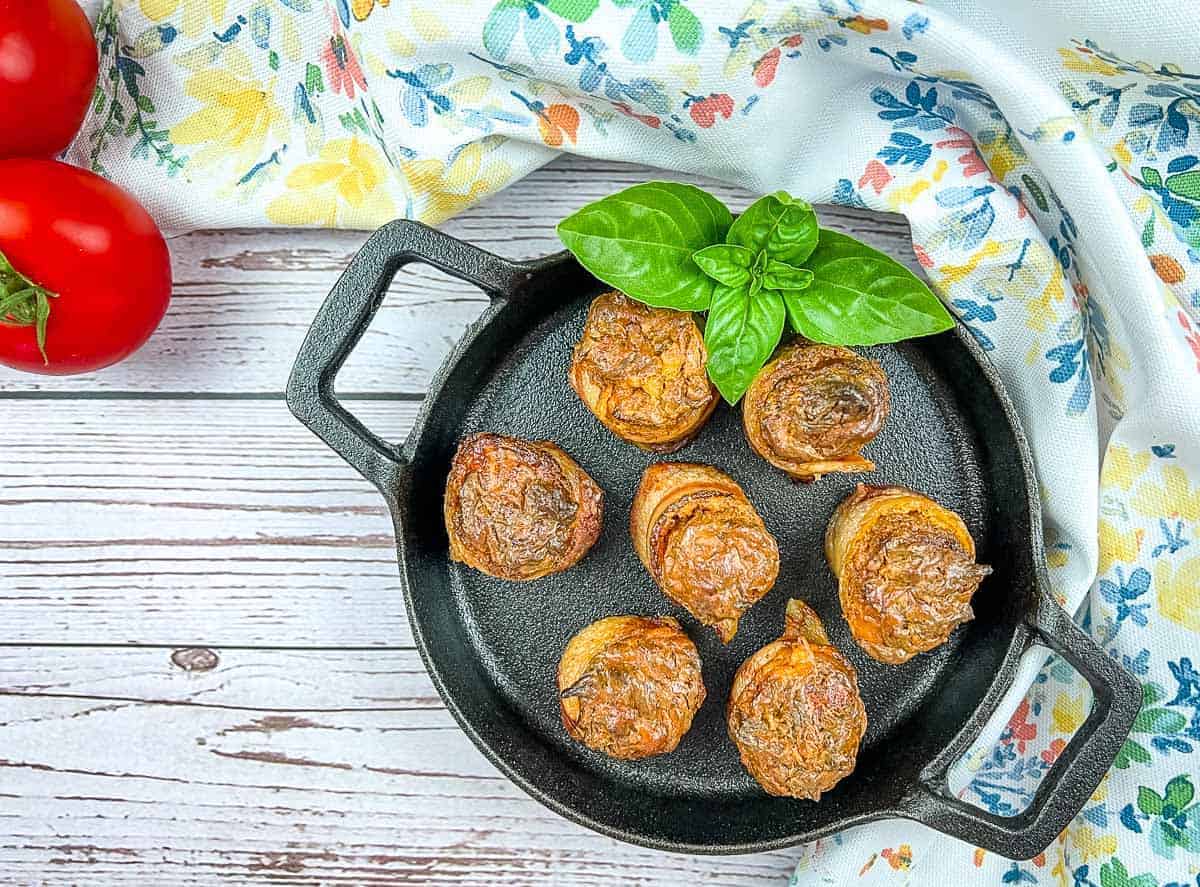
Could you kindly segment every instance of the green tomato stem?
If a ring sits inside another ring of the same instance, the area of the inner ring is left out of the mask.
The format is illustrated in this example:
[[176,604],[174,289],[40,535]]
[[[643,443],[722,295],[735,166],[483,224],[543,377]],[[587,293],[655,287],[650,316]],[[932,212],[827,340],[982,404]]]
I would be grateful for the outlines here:
[[51,309],[50,300],[58,295],[32,282],[13,267],[4,254],[0,251],[0,325],[20,327],[33,326],[38,347],[45,364],[49,364],[45,346],[47,325]]

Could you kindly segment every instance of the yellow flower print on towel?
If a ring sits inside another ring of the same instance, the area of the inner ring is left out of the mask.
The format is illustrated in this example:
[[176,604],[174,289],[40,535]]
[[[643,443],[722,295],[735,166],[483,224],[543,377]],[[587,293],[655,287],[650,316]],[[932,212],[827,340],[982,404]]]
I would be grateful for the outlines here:
[[490,136],[479,141],[466,144],[446,163],[438,159],[431,159],[408,162],[403,165],[404,173],[415,192],[427,198],[418,216],[422,222],[436,224],[508,185],[515,174],[507,161],[495,158],[494,153],[506,142],[502,138]]
[[1057,50],[1064,68],[1072,72],[1087,74],[1100,74],[1104,76],[1113,76],[1118,73],[1117,69],[1111,64],[1096,56],[1088,49],[1082,46],[1077,46],[1073,49],[1061,47]]
[[977,148],[995,178],[1004,181],[1009,174],[1029,162],[1028,157],[1020,143],[1012,132],[997,128],[985,131],[978,136]]
[[350,0],[350,8],[355,19],[359,21],[365,21],[376,6],[385,7],[389,6],[390,0]]
[[226,18],[228,0],[139,0],[139,8],[146,18],[156,23],[180,13],[179,17],[171,19],[173,24],[178,24],[186,37],[196,37],[213,29]]
[[948,288],[969,279],[975,290],[1023,303],[1026,308],[1029,328],[1039,332],[1062,323],[1075,313],[1074,307],[1065,300],[1066,277],[1056,256],[1039,240],[1015,239],[999,241],[988,239],[960,264],[946,264],[936,268],[939,287]]
[[330,140],[321,150],[317,160],[299,165],[288,174],[285,181],[288,191],[272,200],[266,208],[266,216],[279,225],[372,228],[381,225],[394,217],[394,203],[386,187],[390,171],[376,146],[356,138]]
[[1159,611],[1167,618],[1179,625],[1200,634],[1200,556],[1186,561],[1181,560],[1173,561],[1163,556],[1155,565],[1153,576]]
[[1115,486],[1129,492],[1135,480],[1145,473],[1150,463],[1150,453],[1146,451],[1134,452],[1124,445],[1114,444],[1109,447],[1103,462],[1100,479],[1102,487]]
[[1105,859],[1113,855],[1119,849],[1115,835],[1099,832],[1088,825],[1083,819],[1079,818],[1076,825],[1069,829],[1069,836],[1073,842],[1075,855],[1080,862],[1098,859]]
[[1140,487],[1133,500],[1133,507],[1138,513],[1148,517],[1178,519],[1192,523],[1200,522],[1200,487],[1192,487],[1185,471],[1180,466],[1170,465],[1162,469],[1162,483],[1158,484],[1148,481]]
[[170,138],[176,145],[201,146],[191,154],[191,164],[202,166],[229,165],[232,173],[239,177],[261,160],[268,146],[268,138],[282,144],[287,138],[285,116],[275,96],[274,83],[265,84],[251,77],[241,77],[229,71],[207,70],[191,75],[185,86],[188,95],[202,103],[202,107],[192,113],[170,129]]
[[1121,530],[1102,517],[1098,523],[1099,560],[1096,574],[1100,577],[1105,576],[1116,563],[1131,563],[1137,559],[1145,533],[1141,528]]

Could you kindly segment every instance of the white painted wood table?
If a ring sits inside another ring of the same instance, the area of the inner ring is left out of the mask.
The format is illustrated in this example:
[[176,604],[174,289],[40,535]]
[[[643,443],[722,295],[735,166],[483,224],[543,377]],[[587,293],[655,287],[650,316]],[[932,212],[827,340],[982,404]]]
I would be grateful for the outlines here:
[[[562,820],[509,784],[460,733],[423,670],[402,608],[390,521],[375,491],[289,415],[281,395],[294,353],[318,305],[366,234],[347,231],[200,231],[172,240],[175,300],[155,339],[127,363],[93,376],[58,379],[0,373],[0,883],[152,883],[242,881],[346,883],[764,884],[784,881],[797,851],[725,858],[679,856],[626,846]],[[339,379],[341,396],[368,426],[395,441],[405,436],[434,369],[486,302],[482,294],[427,267],[411,266],[398,275],[383,309]],[[565,157],[444,226],[447,231],[506,256],[530,257],[558,250],[553,224],[570,210],[619,188],[655,176],[644,168]],[[902,220],[838,210],[822,218],[899,255],[912,255]],[[749,193],[715,187],[737,209],[750,201]]]

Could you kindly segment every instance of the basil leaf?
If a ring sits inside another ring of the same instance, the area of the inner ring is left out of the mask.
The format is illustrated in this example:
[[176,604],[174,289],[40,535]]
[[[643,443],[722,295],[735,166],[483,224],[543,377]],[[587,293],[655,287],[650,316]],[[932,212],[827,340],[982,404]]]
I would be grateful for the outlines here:
[[670,182],[651,182],[634,186],[585,206],[559,223],[557,230],[561,240],[585,268],[596,277],[633,298],[653,306],[695,311],[707,309],[715,283],[691,259],[693,252],[723,240],[732,221],[729,211],[720,201],[695,186]]
[[739,287],[749,282],[754,255],[750,250],[739,246],[721,243],[709,246],[694,253],[692,258],[705,274],[724,286]]
[[785,321],[785,309],[779,293],[762,291],[751,297],[749,286],[735,287],[718,286],[714,291],[705,327],[704,338],[708,353],[707,368],[709,376],[726,401],[734,405],[741,397],[779,342]]
[[932,334],[952,328],[955,322],[940,301],[910,270],[886,255],[849,236],[821,228],[819,244],[806,263],[813,273],[812,285],[800,292],[784,292],[783,296],[793,328],[807,338],[821,343],[843,345],[872,345]]
[[810,270],[798,268],[769,258],[763,277],[763,286],[768,289],[781,290],[803,290],[811,285],[814,275]]
[[744,211],[732,224],[726,237],[727,242],[743,246],[755,252],[764,251],[768,257],[793,266],[800,266],[817,245],[819,229],[816,214],[808,203],[781,191],[761,198]]

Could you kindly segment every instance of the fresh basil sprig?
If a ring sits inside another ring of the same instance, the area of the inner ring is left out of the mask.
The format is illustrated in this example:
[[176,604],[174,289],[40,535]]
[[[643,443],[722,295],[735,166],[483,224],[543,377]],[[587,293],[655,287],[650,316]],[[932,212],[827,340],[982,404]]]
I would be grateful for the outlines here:
[[741,246],[721,243],[693,252],[692,259],[704,273],[720,284],[731,287],[739,287],[750,282],[755,255],[751,250]]
[[839,345],[881,344],[942,331],[953,327],[953,319],[929,288],[902,264],[850,236],[820,227],[809,203],[781,192],[762,197],[735,219],[720,201],[695,186],[664,182],[639,184],[590,204],[559,223],[558,234],[566,246],[592,275],[651,306],[708,312],[704,333],[710,378],[728,403],[736,403],[779,343],[786,318],[796,332],[813,341]]
[[717,283],[709,310],[704,336],[708,355],[708,374],[724,398],[732,404],[738,401],[781,339],[786,317],[785,293],[795,296],[813,283],[813,272],[797,267],[817,246],[819,228],[811,205],[781,192],[760,198],[733,222],[726,235],[726,243],[709,246],[693,254],[693,261]]
[[559,223],[557,230],[561,240],[587,270],[602,281],[651,306],[700,311],[708,309],[714,285],[692,259],[693,252],[723,241],[733,220],[727,206],[696,186],[669,182],[652,182],[636,185],[585,206]]
[[799,267],[817,246],[819,228],[817,218],[810,204],[781,191],[760,198],[743,212],[732,224],[726,237],[727,242],[739,245],[788,265]]
[[811,285],[801,293],[785,293],[785,302],[793,328],[810,340],[835,345],[874,345],[937,333],[952,327],[954,322],[943,305],[910,270],[885,254],[847,235],[822,228],[818,244],[806,263],[812,275]]
[[786,310],[780,293],[766,290],[753,293],[750,284],[739,287],[719,286],[715,289],[704,332],[704,340],[708,352],[707,369],[710,378],[727,402],[732,404],[738,401],[780,340],[785,322]]

